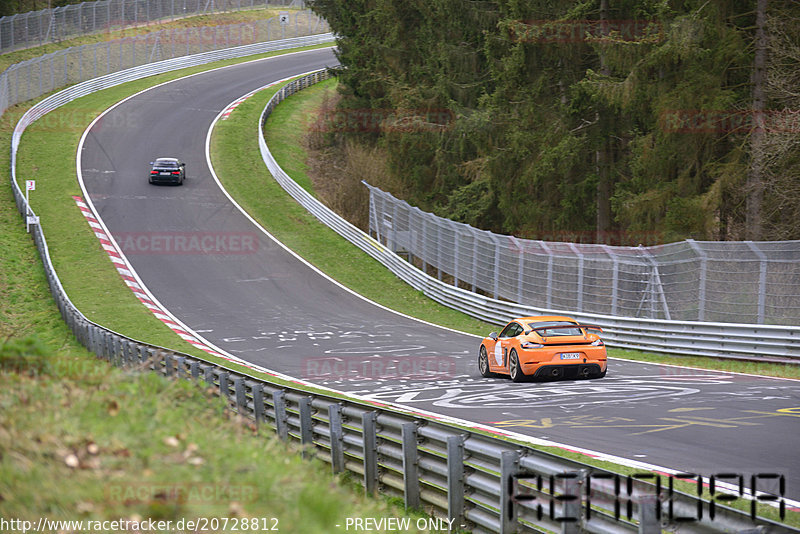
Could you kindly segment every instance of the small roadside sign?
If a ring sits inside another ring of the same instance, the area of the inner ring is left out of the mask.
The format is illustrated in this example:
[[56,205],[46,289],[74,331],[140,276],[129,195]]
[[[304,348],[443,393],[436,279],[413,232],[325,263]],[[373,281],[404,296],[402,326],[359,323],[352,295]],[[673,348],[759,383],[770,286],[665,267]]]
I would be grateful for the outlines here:
[[289,22],[289,12],[287,11],[283,11],[279,12],[279,21],[281,25],[287,25]]
[[35,180],[26,180],[26,231],[30,232],[29,228],[31,224],[38,224],[38,217],[32,216],[32,212],[30,206],[30,201],[29,199],[30,191],[34,191],[36,189],[35,185]]

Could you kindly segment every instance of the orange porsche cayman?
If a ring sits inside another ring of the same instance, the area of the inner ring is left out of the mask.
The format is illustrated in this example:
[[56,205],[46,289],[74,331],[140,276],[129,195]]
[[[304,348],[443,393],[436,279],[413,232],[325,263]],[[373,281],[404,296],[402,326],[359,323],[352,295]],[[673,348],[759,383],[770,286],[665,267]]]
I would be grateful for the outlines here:
[[507,375],[515,382],[521,382],[531,378],[556,379],[602,378],[606,375],[607,367],[606,347],[597,332],[603,332],[599,326],[581,324],[572,318],[560,316],[536,316],[514,319],[498,334],[494,332],[482,340],[479,352],[478,366],[482,376],[487,377]]

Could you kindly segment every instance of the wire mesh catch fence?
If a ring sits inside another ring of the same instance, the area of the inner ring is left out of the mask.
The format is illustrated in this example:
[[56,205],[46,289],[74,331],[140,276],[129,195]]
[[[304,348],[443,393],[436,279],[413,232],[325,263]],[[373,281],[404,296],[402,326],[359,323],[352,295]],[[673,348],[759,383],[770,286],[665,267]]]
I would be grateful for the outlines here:
[[581,313],[662,320],[787,325],[800,325],[800,241],[768,242],[710,242],[689,240],[662,245],[633,247],[530,240],[487,232],[422,211],[366,183],[370,193],[370,234],[389,249],[404,256],[425,270],[432,268],[439,278],[494,298],[565,313]]

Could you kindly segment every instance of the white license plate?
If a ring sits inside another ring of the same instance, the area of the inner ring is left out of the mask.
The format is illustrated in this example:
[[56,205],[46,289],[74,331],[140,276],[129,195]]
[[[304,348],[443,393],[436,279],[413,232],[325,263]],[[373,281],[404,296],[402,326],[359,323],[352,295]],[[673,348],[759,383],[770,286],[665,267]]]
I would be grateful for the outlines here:
[[168,172],[160,172],[159,174],[163,176],[168,176],[172,173]]
[[580,353],[561,353],[561,359],[564,360],[579,359],[580,357]]

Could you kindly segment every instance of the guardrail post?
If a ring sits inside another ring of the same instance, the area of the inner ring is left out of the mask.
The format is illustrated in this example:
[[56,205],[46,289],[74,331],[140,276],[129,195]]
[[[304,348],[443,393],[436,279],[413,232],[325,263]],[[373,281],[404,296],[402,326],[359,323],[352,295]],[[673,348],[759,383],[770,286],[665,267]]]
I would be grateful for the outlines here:
[[146,356],[144,366],[146,369],[151,370],[159,371],[156,365],[157,357],[157,351],[152,348],[146,348]]
[[214,389],[215,384],[214,383],[214,368],[210,366],[205,366],[204,371],[204,377],[207,387]]
[[172,355],[168,354],[166,354],[164,359],[165,365],[164,364],[165,370],[165,376],[169,377],[172,376],[173,372],[173,359]]
[[377,431],[376,427],[377,417],[377,412],[365,412],[362,416],[363,445],[364,461],[364,480],[365,492],[369,495],[374,495],[377,491]]
[[524,264],[525,256],[522,244],[520,242],[515,236],[508,236],[517,248],[518,252],[517,279],[517,296],[518,302],[522,303],[524,301],[523,292],[523,282]]
[[697,321],[705,321],[706,286],[707,274],[707,255],[703,249],[698,245],[694,239],[687,239],[686,241],[692,249],[700,258],[700,267],[698,287],[698,308]]
[[574,243],[568,243],[569,246],[573,252],[578,258],[578,269],[576,277],[577,277],[576,291],[577,311],[583,312],[584,279],[584,255]]
[[94,348],[93,346],[94,352],[100,358],[104,360],[108,360],[108,357],[106,355],[106,333],[102,331],[99,327],[94,327]]
[[556,474],[556,478],[561,478],[564,482],[564,490],[560,499],[563,504],[561,516],[558,518],[562,525],[561,534],[579,534],[581,531],[581,498],[580,489],[583,478],[583,472],[578,473],[565,473],[560,476]]
[[195,360],[191,360],[189,366],[190,364],[190,374],[192,379],[196,381],[199,377],[199,366],[197,361]]
[[114,335],[110,332],[104,332],[104,349],[106,354],[106,358],[112,365],[116,365],[114,345]]
[[275,414],[276,431],[280,439],[286,441],[288,438],[288,419],[286,410],[285,393],[281,390],[273,392],[273,402]]
[[751,241],[744,241],[759,259],[759,274],[758,297],[757,322],[759,324],[764,324],[765,320],[766,283],[767,273],[767,259],[765,254]]
[[147,358],[147,348],[140,344],[135,345],[135,364],[138,368],[142,368]]
[[125,367],[129,367],[134,365],[136,352],[132,342],[126,340],[124,344],[124,354],[123,363]]
[[459,236],[458,227],[454,221],[450,221],[450,228],[453,233],[454,238],[453,255],[453,267],[454,272],[453,275],[454,279],[453,283],[454,287],[458,287],[458,282],[460,274],[459,263]]
[[419,469],[418,465],[419,457],[417,438],[417,424],[412,422],[402,424],[401,431],[403,462],[404,484],[404,499],[406,508],[412,508],[416,509],[420,507]]
[[494,282],[493,293],[495,299],[499,299],[499,291],[500,269],[500,246],[498,237],[491,233],[488,233],[489,236],[494,244],[494,255],[493,278]]
[[344,471],[343,431],[342,427],[341,404],[331,404],[329,407],[329,426],[331,453],[331,458],[332,470],[334,474]]
[[178,379],[185,379],[186,377],[185,361],[185,357],[179,356],[175,356],[176,368],[176,375]]
[[516,533],[518,524],[516,507],[513,500],[514,482],[514,477],[519,471],[519,464],[520,454],[516,451],[502,451],[500,461],[500,500],[499,504],[500,516],[500,534],[511,534]]
[[638,534],[661,534],[661,529],[660,520],[658,510],[660,503],[657,495],[642,495],[637,499],[639,515],[639,525]]
[[455,529],[460,529],[464,521],[464,437],[460,435],[447,437],[447,449],[447,489],[448,511],[448,519],[453,520]]
[[419,248],[422,250],[422,254],[421,258],[422,260],[422,264],[421,269],[423,273],[427,273],[427,264],[428,266],[427,258],[427,254],[425,254],[427,237],[426,224],[426,217],[423,216],[420,218],[421,222],[421,238],[422,246]]
[[244,379],[243,377],[238,377],[233,380],[235,393],[237,414],[244,415],[247,410],[247,402]]
[[[309,445],[313,445],[313,427],[311,399],[310,397],[302,397],[299,401],[300,429],[301,444],[304,446]],[[308,454],[304,448],[303,453],[304,458]]]
[[107,336],[107,346],[109,353],[109,359],[110,363],[114,366],[119,366],[118,359],[117,343],[116,336],[110,333]]
[[228,373],[223,371],[219,375],[219,396],[227,401],[229,398],[229,377]]
[[264,408],[263,385],[260,383],[251,383],[251,391],[253,398],[254,419],[257,429],[264,420]]
[[554,254],[545,241],[539,240],[538,243],[548,254],[547,274],[546,291],[546,303],[545,305],[548,310],[552,308],[553,286],[553,272]]

